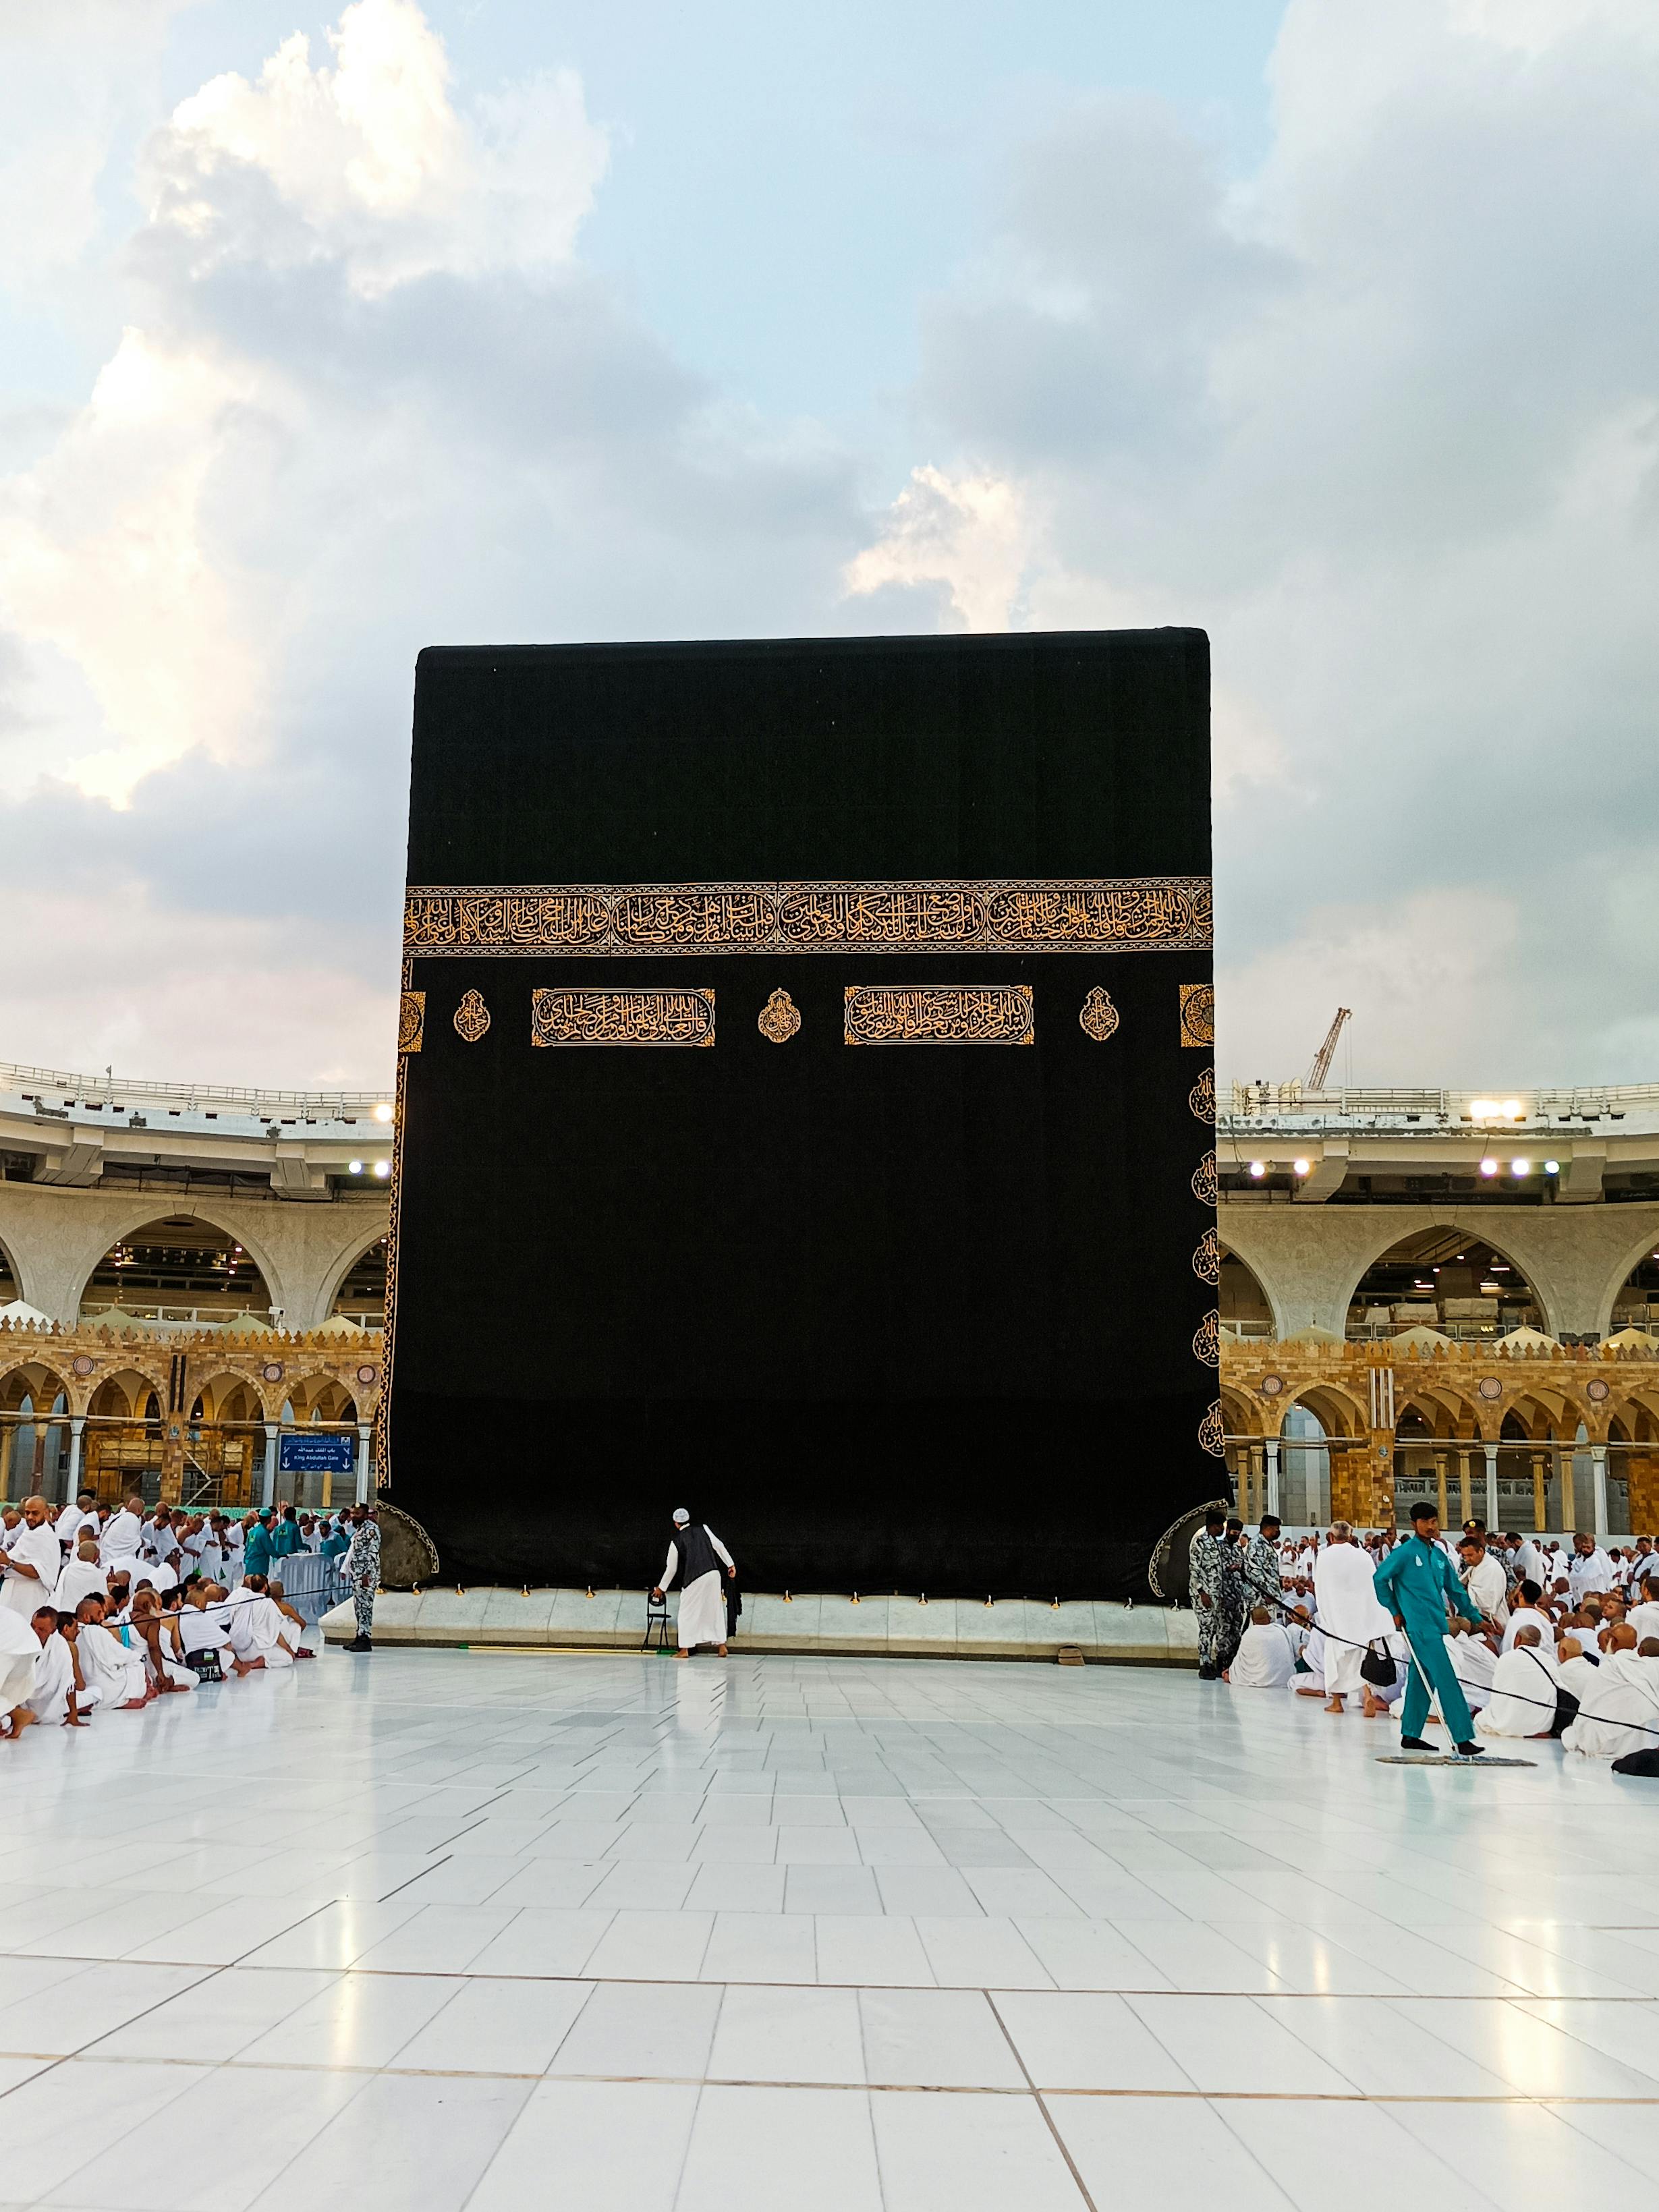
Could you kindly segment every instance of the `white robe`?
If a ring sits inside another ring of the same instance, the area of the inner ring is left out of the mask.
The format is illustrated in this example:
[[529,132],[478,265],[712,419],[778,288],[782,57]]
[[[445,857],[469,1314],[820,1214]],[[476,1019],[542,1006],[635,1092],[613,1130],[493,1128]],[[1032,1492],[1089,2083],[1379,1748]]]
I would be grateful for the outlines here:
[[1502,1565],[1489,1551],[1477,1562],[1465,1579],[1465,1588],[1481,1613],[1501,1626],[1507,1619],[1508,1582]]
[[[1471,1636],[1448,1637],[1445,1648],[1471,1713],[1479,1711],[1490,1699],[1498,1656],[1481,1638]],[[1434,1701],[1437,1711],[1439,1708],[1437,1695]]]
[[70,1504],[63,1507],[52,1524],[61,1546],[67,1546],[72,1557],[82,1526],[92,1516],[83,1513],[78,1505]]
[[1547,1567],[1543,1552],[1532,1539],[1523,1540],[1516,1555],[1515,1562],[1518,1580],[1533,1580],[1543,1587],[1547,1577]]
[[1602,1660],[1593,1691],[1581,1700],[1581,1713],[1565,1732],[1561,1740],[1565,1748],[1588,1757],[1614,1759],[1638,1749],[1659,1747],[1659,1661],[1642,1659],[1634,1652],[1622,1651]]
[[1630,1626],[1636,1631],[1638,1643],[1649,1637],[1659,1637],[1659,1601],[1649,1601],[1633,1607],[1627,1617]]
[[89,1623],[80,1626],[76,1637],[83,1678],[89,1686],[96,1686],[101,1693],[101,1703],[106,1711],[143,1697],[146,1687],[146,1671],[142,1654],[122,1644],[117,1636],[101,1625]]
[[[722,1577],[719,1569],[711,1569],[681,1591],[677,1633],[678,1648],[689,1650],[703,1644],[721,1644],[726,1641],[727,1627]],[[671,1540],[665,1570],[658,1585],[665,1592],[670,1588],[679,1571],[680,1554],[678,1544]],[[705,1526],[704,1532],[718,1559],[728,1568],[734,1564],[719,1539]]]
[[1585,1595],[1604,1593],[1611,1589],[1613,1580],[1612,1564],[1606,1552],[1598,1546],[1587,1557],[1573,1554],[1567,1571],[1571,1594],[1576,1609]]
[[284,1649],[280,1639],[286,1636],[290,1644],[297,1644],[297,1632],[272,1600],[257,1593],[226,1615],[231,1648],[236,1657],[245,1663],[263,1657],[268,1671],[292,1665],[293,1650]]
[[64,1567],[59,1576],[53,1601],[60,1611],[73,1613],[85,1597],[90,1595],[107,1595],[106,1573],[99,1564],[72,1558]]
[[1375,1594],[1375,1565],[1369,1554],[1353,1542],[1332,1543],[1321,1553],[1313,1574],[1319,1625],[1327,1634],[1322,1677],[1331,1695],[1358,1693],[1363,1689],[1360,1665],[1370,1641],[1391,1634],[1393,1620]]
[[[50,1523],[43,1522],[35,1529],[22,1523],[6,1555],[3,1587],[0,1589],[0,1606],[28,1618],[41,1606],[53,1603],[62,1560],[58,1540]],[[38,1578],[16,1574],[14,1567],[18,1562],[35,1567]]]
[[34,1666],[33,1687],[27,1701],[40,1723],[50,1724],[67,1720],[69,1698],[75,1686],[72,1654],[65,1640],[55,1632],[38,1646]]
[[1227,1672],[1229,1684],[1235,1688],[1281,1688],[1290,1682],[1294,1674],[1294,1654],[1291,1638],[1279,1625],[1254,1623],[1247,1629]]
[[27,1620],[9,1609],[0,1607],[0,1717],[30,1702],[34,1680],[34,1664],[41,1648]]
[[100,1541],[100,1560],[106,1567],[131,1564],[140,1554],[143,1526],[138,1518],[124,1507],[112,1516],[103,1531]]
[[1547,1655],[1553,1648],[1556,1638],[1554,1622],[1540,1610],[1518,1605],[1510,1614],[1503,1632],[1502,1650],[1505,1654],[1514,1648],[1521,1628],[1529,1626],[1535,1627],[1540,1632],[1540,1646]]
[[1553,1700],[1559,1672],[1553,1657],[1540,1646],[1518,1646],[1500,1656],[1494,1670],[1490,1700],[1476,1718],[1478,1732],[1489,1736],[1528,1737],[1548,1735],[1554,1718]]

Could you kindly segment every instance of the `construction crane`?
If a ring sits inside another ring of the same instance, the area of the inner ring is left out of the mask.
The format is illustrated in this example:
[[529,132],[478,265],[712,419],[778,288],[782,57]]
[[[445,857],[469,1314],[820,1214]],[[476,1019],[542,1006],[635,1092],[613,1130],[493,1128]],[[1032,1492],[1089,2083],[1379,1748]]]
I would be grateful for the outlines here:
[[1312,1062],[1304,1085],[1305,1090],[1316,1092],[1322,1090],[1331,1068],[1339,1039],[1344,1027],[1352,1018],[1352,1010],[1340,1006],[1329,1029]]

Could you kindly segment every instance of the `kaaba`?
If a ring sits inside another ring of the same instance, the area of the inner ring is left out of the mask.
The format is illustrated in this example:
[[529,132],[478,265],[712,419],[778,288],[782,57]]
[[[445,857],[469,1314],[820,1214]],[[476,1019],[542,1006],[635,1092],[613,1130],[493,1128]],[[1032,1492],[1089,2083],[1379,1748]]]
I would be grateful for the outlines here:
[[1139,1595],[1159,1532],[1217,1488],[1219,1469],[1207,640],[1200,630],[427,649],[416,668],[381,1476],[385,1494],[425,1525],[456,1581],[641,1588],[659,1573],[674,1507],[714,1526],[753,1589],[1042,1599]]

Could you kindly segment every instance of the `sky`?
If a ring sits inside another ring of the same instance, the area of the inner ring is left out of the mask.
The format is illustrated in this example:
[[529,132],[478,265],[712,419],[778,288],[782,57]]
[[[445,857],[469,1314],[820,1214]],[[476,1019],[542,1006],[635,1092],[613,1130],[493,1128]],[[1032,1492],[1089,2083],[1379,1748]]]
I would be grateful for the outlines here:
[[1219,1061],[1224,1079],[1302,1075],[1339,1002],[1354,1012],[1337,1073],[1358,1085],[1659,1081],[1659,750],[1654,745],[1659,507],[1659,10],[1644,0],[853,0],[827,9],[757,0],[20,0],[0,13],[0,1054],[30,1064],[294,1087],[385,1084],[392,1051],[413,661],[428,642],[1200,624],[1213,646]]

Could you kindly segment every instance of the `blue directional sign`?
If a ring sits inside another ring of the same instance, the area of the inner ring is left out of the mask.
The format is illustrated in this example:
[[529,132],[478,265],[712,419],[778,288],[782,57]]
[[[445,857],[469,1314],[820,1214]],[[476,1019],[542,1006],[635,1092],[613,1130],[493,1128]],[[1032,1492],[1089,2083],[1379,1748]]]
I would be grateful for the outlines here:
[[355,1471],[356,1440],[350,1436],[337,1434],[312,1435],[287,1433],[280,1438],[278,1464],[281,1474],[349,1474]]

